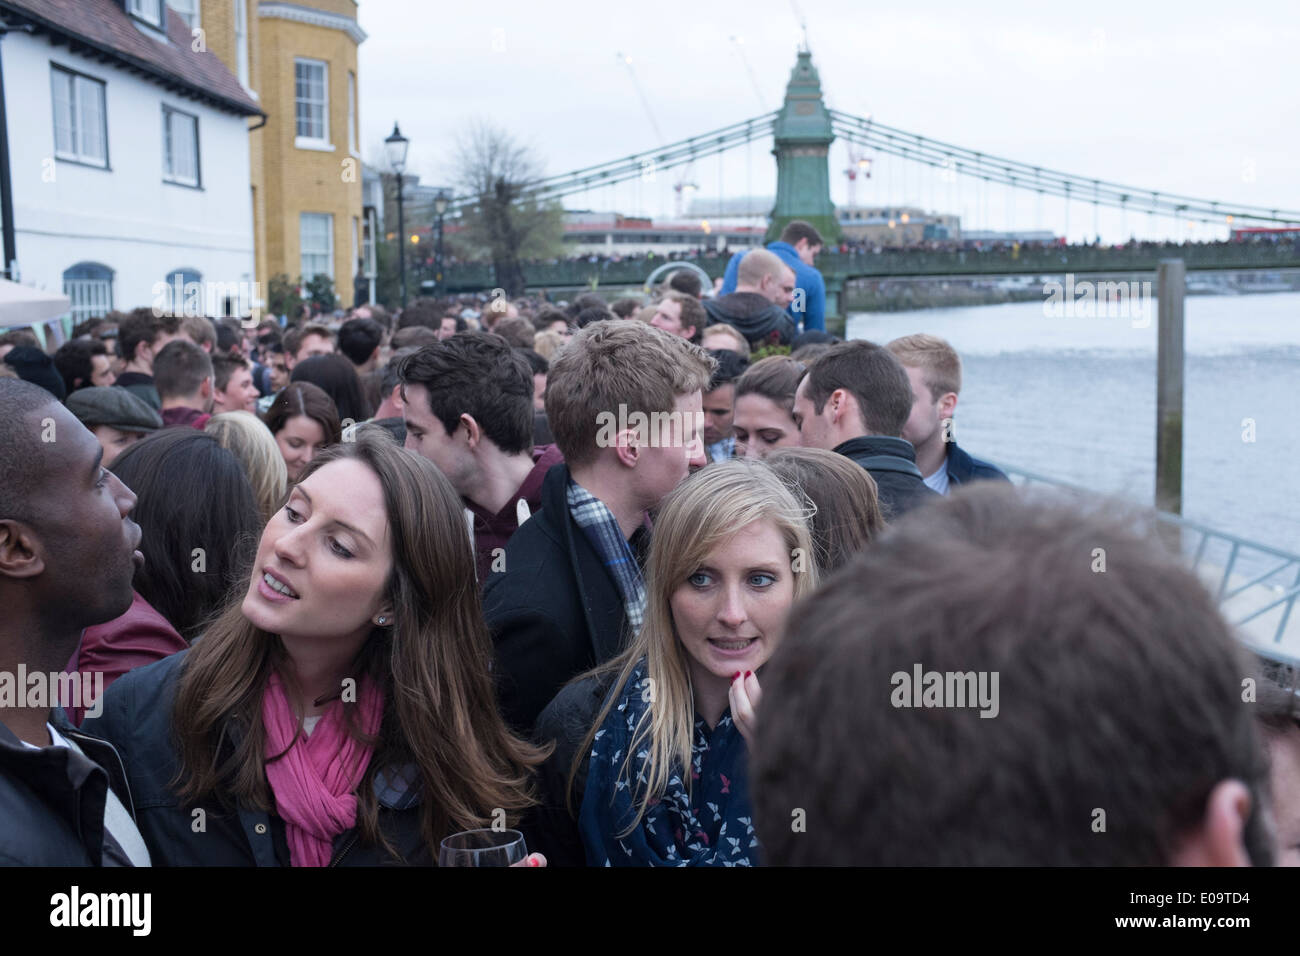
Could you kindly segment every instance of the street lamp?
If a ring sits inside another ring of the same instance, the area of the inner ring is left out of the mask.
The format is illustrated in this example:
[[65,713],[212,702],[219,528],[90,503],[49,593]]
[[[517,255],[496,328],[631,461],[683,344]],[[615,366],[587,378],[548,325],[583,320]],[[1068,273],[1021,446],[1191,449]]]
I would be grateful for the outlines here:
[[[410,141],[401,134],[396,120],[393,132],[384,142],[386,154],[390,166],[397,175],[397,197],[399,221],[398,236],[405,240],[404,222],[404,204],[403,175]],[[405,308],[407,300],[407,293],[405,263],[405,241],[398,241],[401,308]]]
[[443,229],[444,217],[452,198],[450,192],[446,188],[437,190],[433,203],[436,219],[437,228],[435,258],[435,281],[438,294],[442,295],[443,271]]

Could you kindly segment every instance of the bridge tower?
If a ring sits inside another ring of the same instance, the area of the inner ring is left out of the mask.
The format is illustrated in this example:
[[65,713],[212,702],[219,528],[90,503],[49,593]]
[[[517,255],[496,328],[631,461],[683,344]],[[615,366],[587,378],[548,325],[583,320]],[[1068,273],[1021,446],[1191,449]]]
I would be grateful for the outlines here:
[[810,50],[805,45],[799,52],[774,129],[774,151],[778,168],[777,198],[770,219],[767,241],[776,241],[787,222],[796,219],[806,220],[815,226],[828,243],[839,239],[840,231],[830,193],[828,150],[834,136],[830,114],[823,101],[819,75],[812,63]]

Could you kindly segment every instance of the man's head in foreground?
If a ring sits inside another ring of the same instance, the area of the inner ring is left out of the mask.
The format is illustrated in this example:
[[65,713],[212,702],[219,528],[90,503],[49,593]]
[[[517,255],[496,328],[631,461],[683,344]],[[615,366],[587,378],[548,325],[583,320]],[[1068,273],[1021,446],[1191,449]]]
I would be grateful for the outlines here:
[[1212,601],[1192,573],[1135,517],[1109,501],[1074,505],[1056,494],[1026,497],[1021,489],[987,486],[973,487],[908,516],[790,614],[799,624],[798,640],[784,642],[764,672],[763,712],[752,760],[756,828],[768,862],[778,865],[1268,865],[1267,773],[1250,703],[1243,703],[1243,681],[1251,672]]
[[61,669],[75,648],[83,628],[123,615],[132,602],[132,576],[143,559],[137,550],[142,532],[129,515],[136,503],[135,495],[102,465],[103,453],[99,442],[67,409],[42,388],[18,380],[0,379],[0,405],[7,411],[0,419],[0,604],[5,610],[0,626],[0,660],[7,668],[22,661],[35,670]]

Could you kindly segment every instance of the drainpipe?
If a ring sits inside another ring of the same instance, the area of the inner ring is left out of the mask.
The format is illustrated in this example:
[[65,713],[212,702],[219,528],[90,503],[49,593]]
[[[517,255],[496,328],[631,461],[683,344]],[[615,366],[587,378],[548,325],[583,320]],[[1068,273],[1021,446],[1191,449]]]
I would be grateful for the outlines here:
[[[0,272],[4,277],[13,280],[16,269],[16,248],[9,146],[2,65],[0,65],[0,232],[3,244],[3,268]],[[31,33],[31,27],[27,25],[11,28],[5,21],[0,21],[0,40],[13,29]]]

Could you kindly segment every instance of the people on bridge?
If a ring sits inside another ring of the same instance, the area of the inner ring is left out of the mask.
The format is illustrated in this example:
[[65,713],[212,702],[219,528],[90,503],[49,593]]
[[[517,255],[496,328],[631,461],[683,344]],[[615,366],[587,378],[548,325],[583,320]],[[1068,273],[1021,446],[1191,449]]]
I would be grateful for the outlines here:
[[[796,279],[796,292],[788,308],[788,312],[798,328],[825,330],[826,293],[824,279],[813,263],[824,244],[821,234],[811,224],[801,220],[794,220],[786,225],[779,240],[768,244],[767,249],[777,255],[794,271]],[[739,266],[746,253],[738,251],[729,261],[719,295],[724,296],[737,291]]]
[[504,548],[520,526],[542,507],[542,483],[549,469],[564,460],[556,445],[533,445],[535,376],[526,358],[496,335],[480,331],[462,333],[413,353],[401,364],[402,412],[406,429],[406,448],[432,461],[453,484],[471,518],[479,587],[505,572]]
[[885,347],[898,358],[907,373],[913,394],[912,411],[901,435],[915,447],[917,464],[927,485],[940,494],[947,495],[952,487],[979,480],[1010,480],[997,466],[968,455],[956,442],[953,420],[961,387],[962,368],[960,358],[948,342],[936,336],[920,333],[898,338],[888,343]]
[[825,448],[847,456],[868,470],[877,483],[881,508],[886,520],[893,521],[913,508],[939,496],[925,484],[911,444],[901,437],[912,408],[912,391],[903,365],[885,348],[864,340],[856,340],[832,346],[801,380],[794,401],[793,415],[804,446]]
[[738,330],[754,349],[774,345],[788,346],[796,334],[795,324],[785,310],[795,295],[796,278],[793,270],[774,253],[763,249],[756,249],[745,253],[738,266],[736,291],[702,303],[710,324],[727,324]]

